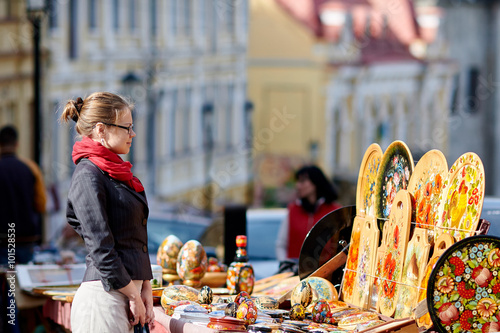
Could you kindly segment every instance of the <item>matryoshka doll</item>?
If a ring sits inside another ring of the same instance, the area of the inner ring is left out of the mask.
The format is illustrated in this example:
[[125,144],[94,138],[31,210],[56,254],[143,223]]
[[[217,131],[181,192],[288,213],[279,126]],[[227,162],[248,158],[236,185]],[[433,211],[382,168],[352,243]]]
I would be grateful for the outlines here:
[[238,235],[236,238],[236,243],[237,247],[235,259],[231,264],[228,270],[226,284],[230,294],[236,294],[241,291],[245,291],[251,294],[253,290],[255,278],[252,265],[248,263],[247,250],[246,252],[247,241],[247,237],[243,235]]

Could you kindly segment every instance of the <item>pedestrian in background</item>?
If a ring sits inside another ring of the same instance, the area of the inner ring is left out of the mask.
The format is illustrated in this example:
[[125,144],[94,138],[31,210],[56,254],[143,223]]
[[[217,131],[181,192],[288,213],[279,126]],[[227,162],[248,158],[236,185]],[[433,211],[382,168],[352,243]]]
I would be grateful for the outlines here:
[[[15,238],[15,249],[14,256],[17,263],[25,264],[33,260],[34,247],[42,243],[43,218],[46,208],[46,194],[42,174],[35,162],[17,157],[18,141],[18,134],[15,127],[8,125],[0,129],[0,246],[1,250],[0,257],[0,264],[8,264],[8,244],[10,236]],[[15,233],[9,232],[10,226],[15,223]]]
[[276,243],[276,256],[279,261],[284,261],[288,259],[298,259],[302,245],[308,233],[315,224],[324,216],[332,211],[342,207],[336,201],[338,196],[332,184],[329,182],[320,168],[314,165],[301,167],[295,174],[297,199],[288,205],[288,214],[281,224]]
[[84,99],[68,100],[60,119],[65,122],[72,120],[76,122],[76,129],[83,139],[73,145],[72,159],[76,165],[69,190],[66,216],[68,222],[84,240],[88,253],[86,260],[87,266],[83,281],[74,298],[71,311],[71,324],[73,333],[86,332],[133,332],[133,325],[151,323],[154,318],[151,282],[152,273],[147,244],[147,219],[149,211],[143,186],[131,171],[132,164],[123,160],[118,154],[128,154],[134,137],[132,113],[133,105],[117,95],[106,92],[96,92]]

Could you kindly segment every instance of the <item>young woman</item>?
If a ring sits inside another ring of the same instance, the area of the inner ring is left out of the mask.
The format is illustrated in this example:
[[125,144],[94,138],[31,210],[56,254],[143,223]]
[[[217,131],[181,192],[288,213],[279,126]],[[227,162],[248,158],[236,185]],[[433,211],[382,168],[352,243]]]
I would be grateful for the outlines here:
[[277,259],[281,261],[288,259],[298,259],[301,247],[307,234],[314,225],[325,215],[341,207],[335,200],[337,199],[337,194],[332,185],[327,179],[322,171],[316,166],[304,166],[295,173],[297,198],[298,199],[288,205],[288,214],[281,224],[276,243],[276,251]]
[[76,122],[76,129],[82,139],[73,145],[72,159],[76,165],[68,195],[67,212],[67,221],[84,240],[88,253],[86,260],[86,270],[83,281],[73,300],[71,314],[72,332],[133,332],[133,325],[151,323],[154,318],[151,282],[152,274],[147,245],[147,218],[149,212],[144,189],[141,183],[131,172],[131,164],[122,160],[119,154],[127,154],[136,135],[133,129],[132,105],[119,96],[108,92],[97,92],[89,96],[84,101],[80,98],[67,102],[60,119],[67,123],[70,119]]

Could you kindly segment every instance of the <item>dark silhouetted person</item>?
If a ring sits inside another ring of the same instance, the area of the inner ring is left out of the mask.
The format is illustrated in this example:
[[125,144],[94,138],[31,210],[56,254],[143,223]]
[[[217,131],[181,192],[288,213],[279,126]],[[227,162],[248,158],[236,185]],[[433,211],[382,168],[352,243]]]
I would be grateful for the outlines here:
[[[18,137],[17,130],[11,125],[3,127],[0,132],[0,241],[1,247],[0,264],[6,264],[13,260],[8,260],[8,253],[14,256],[17,263],[27,263],[33,259],[34,247],[42,241],[42,215],[45,211],[46,203],[46,195],[42,175],[38,166],[32,161],[20,158],[16,156],[18,145]],[[15,247],[9,244],[9,240],[15,237]]]

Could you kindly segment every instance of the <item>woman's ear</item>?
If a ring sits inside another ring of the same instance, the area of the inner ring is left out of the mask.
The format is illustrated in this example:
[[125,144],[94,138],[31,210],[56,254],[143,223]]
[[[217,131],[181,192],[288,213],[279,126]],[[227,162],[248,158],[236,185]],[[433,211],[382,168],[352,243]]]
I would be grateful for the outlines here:
[[95,137],[100,138],[102,138],[104,134],[104,130],[105,126],[103,123],[97,123],[93,129]]

